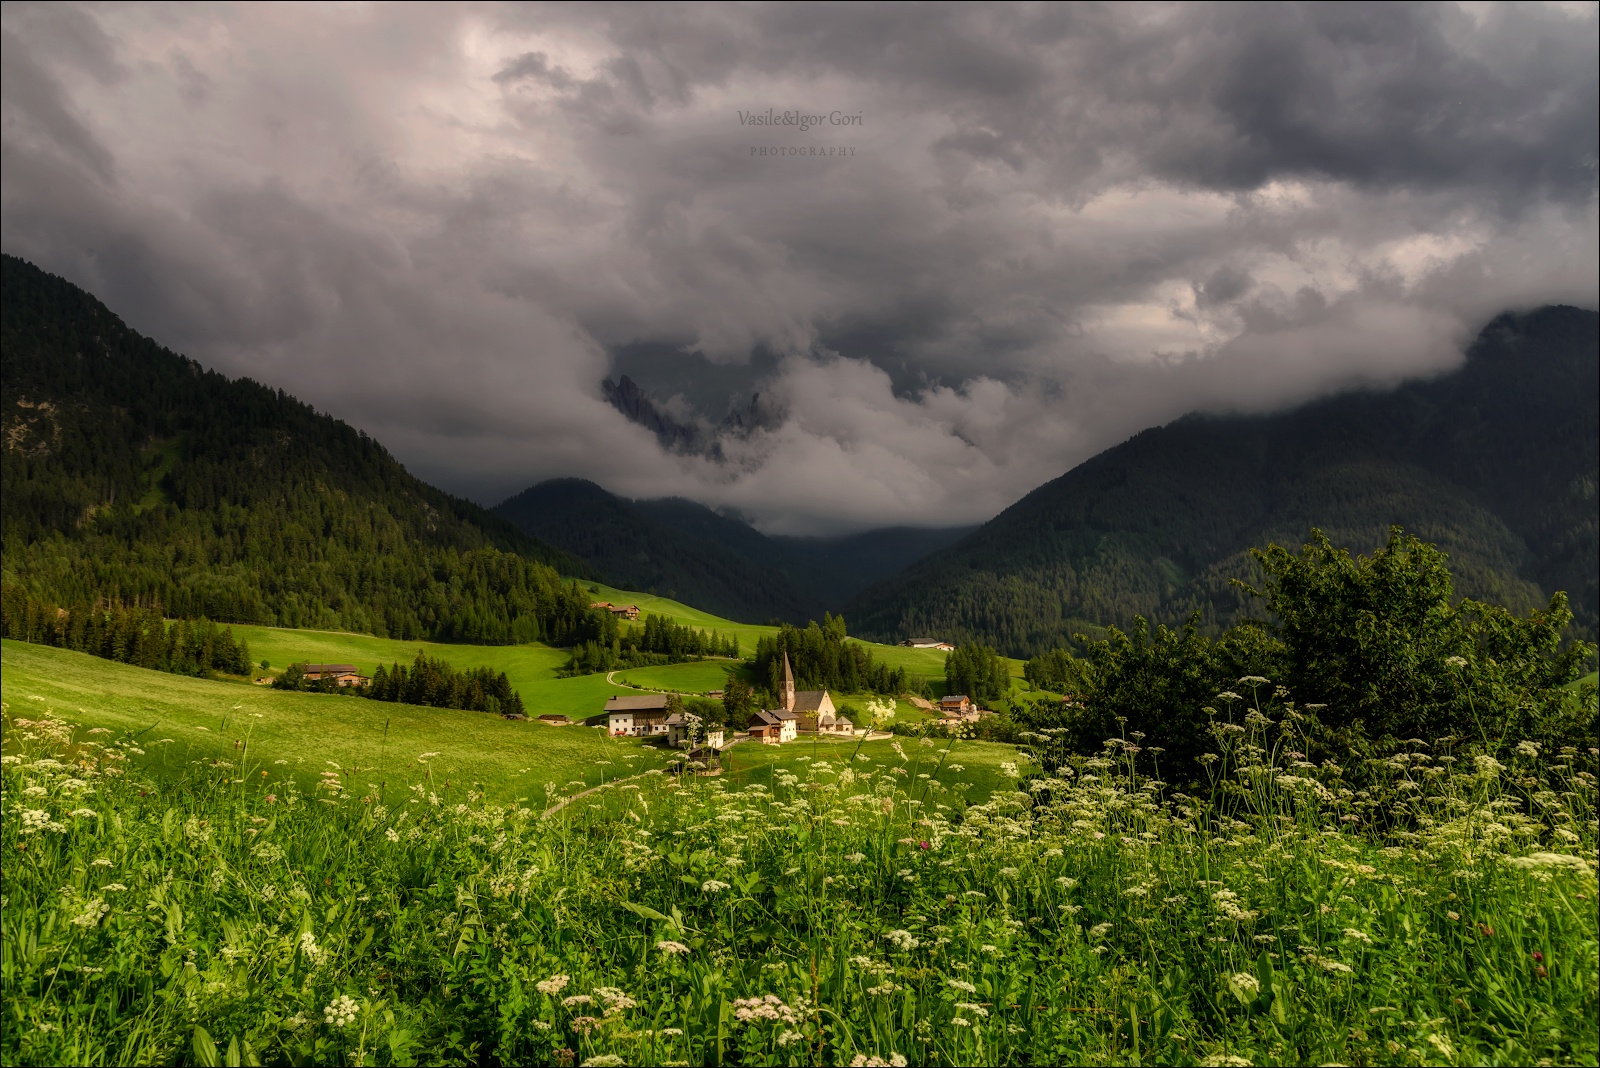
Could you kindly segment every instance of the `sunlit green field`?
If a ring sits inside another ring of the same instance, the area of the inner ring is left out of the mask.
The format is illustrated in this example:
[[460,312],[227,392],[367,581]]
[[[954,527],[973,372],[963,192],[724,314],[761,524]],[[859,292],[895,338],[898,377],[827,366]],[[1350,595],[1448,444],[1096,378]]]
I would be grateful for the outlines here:
[[679,624],[705,629],[714,629],[723,635],[732,635],[738,638],[741,656],[753,656],[759,637],[777,634],[779,628],[773,627],[736,623],[667,598],[636,592],[624,591],[598,583],[587,583],[585,588],[594,600],[636,605],[643,615],[653,614],[666,616]]
[[904,766],[908,773],[905,779],[909,793],[933,805],[938,800],[930,795],[926,783],[933,782],[949,789],[958,789],[968,802],[988,802],[993,791],[1005,786],[1001,765],[1017,761],[1016,746],[938,738],[865,741],[841,739],[808,739],[802,734],[799,741],[782,745],[742,743],[725,750],[721,762],[730,787],[754,784],[771,787],[784,771],[804,777],[813,763],[826,762],[836,766],[850,766],[858,771],[882,773],[885,768]]
[[[869,743],[736,747],[722,777],[639,775],[542,817],[542,789],[526,804],[490,804],[437,762],[391,778],[329,768],[309,790],[275,764],[232,759],[162,768],[157,741],[135,742],[51,717],[48,706],[87,694],[72,678],[47,694],[46,679],[74,671],[73,655],[47,649],[22,672],[40,691],[15,698],[19,648],[7,643],[0,853],[5,859],[5,1011],[0,1064],[615,1065],[1434,1065],[1595,1064],[1597,1054],[1595,765],[1592,753],[1519,751],[1504,764],[1463,751],[1458,773],[1446,739],[1354,768],[1292,764],[1296,721],[1281,707],[1258,708],[1239,734],[1219,733],[1220,775],[1249,785],[1210,801],[1167,793],[1112,748],[1014,790],[1027,756],[990,746]],[[263,722],[357,700],[253,692]],[[143,672],[150,681],[214,697],[244,689]],[[635,753],[627,745],[574,739],[601,760]],[[1006,787],[971,805],[980,773]]]
[[[173,738],[186,756],[237,760],[240,745],[247,745],[251,758],[269,763],[282,759],[315,775],[332,761],[346,768],[358,767],[376,781],[414,777],[419,754],[436,751],[432,772],[441,781],[480,782],[490,797],[507,800],[541,791],[543,782],[580,780],[592,784],[615,778],[623,768],[664,767],[669,754],[633,740],[608,739],[603,731],[581,726],[551,727],[532,721],[514,722],[479,712],[427,708],[348,697],[278,691],[259,686],[194,679],[130,666],[70,651],[5,640],[0,671],[0,694],[13,711],[50,709],[78,725],[143,732],[142,739]],[[575,679],[569,703],[588,715],[603,708],[604,676]]]
[[737,671],[750,682],[754,678],[738,661],[715,659],[703,661],[647,667],[618,669],[614,676],[618,682],[627,683],[646,689],[667,690],[687,694],[700,694],[724,689],[729,671]]

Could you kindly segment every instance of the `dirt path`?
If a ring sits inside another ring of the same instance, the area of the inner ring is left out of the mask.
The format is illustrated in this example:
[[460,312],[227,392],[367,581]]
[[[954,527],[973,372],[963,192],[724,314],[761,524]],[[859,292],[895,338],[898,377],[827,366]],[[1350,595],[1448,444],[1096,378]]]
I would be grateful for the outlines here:
[[606,788],[637,779],[643,778],[652,773],[648,771],[631,776],[598,785],[580,792],[559,802],[541,813],[540,819],[549,817],[575,801]]

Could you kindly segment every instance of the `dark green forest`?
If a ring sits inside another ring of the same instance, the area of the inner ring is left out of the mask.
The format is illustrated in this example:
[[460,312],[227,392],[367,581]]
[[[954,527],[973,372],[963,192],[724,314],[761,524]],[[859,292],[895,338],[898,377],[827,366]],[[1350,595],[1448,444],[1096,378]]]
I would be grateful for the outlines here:
[[651,614],[646,616],[643,626],[623,628],[612,622],[596,638],[578,643],[565,669],[567,676],[607,672],[619,668],[683,662],[709,656],[738,658],[738,641],[734,636],[723,637],[715,629],[707,631],[676,623],[666,616]]
[[1127,633],[1111,627],[1108,640],[1093,643],[1091,663],[1075,668],[1087,682],[1071,704],[1038,703],[1014,713],[1068,752],[1090,752],[1117,738],[1170,782],[1202,786],[1225,734],[1243,731],[1242,722],[1261,699],[1278,700],[1320,751],[1296,755],[1313,763],[1382,741],[1411,738],[1456,739],[1500,755],[1529,743],[1555,752],[1566,746],[1593,746],[1597,727],[1594,688],[1564,689],[1581,675],[1596,646],[1581,640],[1564,642],[1572,617],[1563,593],[1522,614],[1457,596],[1449,563],[1441,551],[1394,528],[1381,549],[1355,557],[1318,531],[1296,553],[1276,546],[1251,553],[1262,579],[1239,592],[1269,609],[1280,624],[1240,623],[1212,641],[1192,624],[1173,629],[1136,617]]
[[1568,636],[1593,639],[1600,610],[1600,551],[1596,493],[1600,468],[1600,315],[1568,307],[1551,307],[1526,315],[1504,315],[1489,323],[1455,372],[1386,392],[1354,391],[1268,417],[1191,416],[1139,434],[1036,490],[973,534],[855,597],[845,608],[858,635],[878,642],[931,633],[960,644],[984,642],[1011,656],[1032,657],[1069,643],[1076,632],[1102,637],[1106,626],[1130,627],[1134,616],[1179,628],[1197,612],[1197,633],[1215,637],[1254,610],[1230,578],[1261,575],[1250,546],[1299,545],[1314,526],[1338,544],[1366,553],[1385,544],[1388,529],[1396,524],[1448,554],[1457,596],[1528,611],[1564,590],[1575,618]]
[[589,611],[587,594],[561,576],[593,577],[589,565],[524,533],[511,522],[415,479],[374,439],[284,394],[246,379],[230,380],[137,334],[84,290],[12,256],[0,259],[0,342],[5,355],[0,387],[3,578],[43,602],[69,607],[141,607],[174,617],[354,631],[395,638],[497,643],[545,640],[563,644],[597,636],[603,614]]
[[759,639],[754,663],[754,676],[764,684],[758,695],[765,708],[775,708],[781,685],[783,656],[787,653],[797,690],[825,689],[845,693],[870,692],[899,695],[910,687],[911,681],[905,669],[893,669],[877,659],[859,642],[848,642],[844,617],[825,614],[822,626],[812,620],[805,629],[784,625],[776,635],[764,636]]
[[149,669],[199,677],[210,677],[214,672],[248,676],[252,670],[248,642],[235,640],[231,628],[220,629],[206,618],[182,619],[168,624],[155,610],[121,606],[102,608],[80,605],[69,611],[31,597],[21,586],[7,584],[0,588],[0,636],[15,640],[60,647]]
[[[496,506],[494,512],[517,524],[522,530],[585,559],[625,588],[656,593],[739,622],[761,623],[773,618],[792,621],[813,618],[825,609],[820,599],[798,588],[780,569],[751,559],[726,545],[664,522],[584,479],[564,478],[542,482]],[[767,540],[752,528],[718,516],[699,505],[689,505],[723,524],[739,526],[755,541]]]
[[875,581],[895,574],[918,558],[946,546],[976,528],[882,528],[844,537],[767,536],[746,523],[684,498],[625,500],[584,479],[552,479],[517,494],[493,509],[534,536],[580,556],[627,589],[654,591],[739,622],[799,621],[816,618]]
[[411,667],[396,663],[386,669],[380,664],[368,685],[354,689],[355,695],[377,700],[424,706],[481,711],[509,715],[525,715],[525,709],[520,694],[512,689],[506,674],[487,667],[479,667],[463,671],[440,659],[428,656],[420,649]]

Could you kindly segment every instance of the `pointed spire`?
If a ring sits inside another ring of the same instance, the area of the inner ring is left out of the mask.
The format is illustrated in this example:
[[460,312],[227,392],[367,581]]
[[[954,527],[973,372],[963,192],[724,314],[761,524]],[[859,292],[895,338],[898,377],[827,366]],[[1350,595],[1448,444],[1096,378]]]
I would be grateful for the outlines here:
[[795,685],[790,662],[786,650],[784,656],[783,674],[781,686],[781,702],[785,711],[793,712],[795,703]]

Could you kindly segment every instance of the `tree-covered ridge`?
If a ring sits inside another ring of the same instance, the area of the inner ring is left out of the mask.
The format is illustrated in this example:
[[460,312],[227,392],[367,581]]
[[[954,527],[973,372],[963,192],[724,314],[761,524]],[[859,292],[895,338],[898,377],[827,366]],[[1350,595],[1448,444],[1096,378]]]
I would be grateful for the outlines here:
[[118,606],[109,608],[80,605],[70,611],[32,598],[22,587],[7,584],[0,588],[0,636],[30,643],[60,647],[153,670],[208,678],[215,672],[247,676],[252,669],[248,642],[235,640],[231,628],[218,629],[215,623],[205,618],[185,618],[169,623],[153,610]]
[[1128,626],[1135,615],[1177,627],[1198,611],[1201,633],[1216,634],[1249,613],[1246,599],[1227,580],[1257,573],[1250,546],[1298,543],[1316,526],[1338,544],[1365,550],[1384,544],[1388,527],[1398,524],[1449,554],[1458,595],[1522,610],[1546,604],[1556,590],[1569,593],[1577,637],[1594,638],[1600,614],[1600,541],[1597,535],[1596,488],[1600,478],[1600,315],[1559,306],[1524,316],[1502,315],[1483,331],[1458,371],[1386,392],[1351,392],[1272,417],[1190,417],[1139,434],[1030,494],[972,535],[866,591],[845,607],[859,636],[884,642],[927,632],[961,643],[984,642],[1014,656],[1035,655],[1108,625]]
[[133,332],[88,293],[15,257],[4,256],[0,327],[5,357],[0,383],[0,483],[5,576],[42,600],[64,605],[103,603],[158,607],[169,615],[355,631],[396,638],[489,642],[572,640],[596,628],[581,595],[562,588],[561,574],[590,576],[588,565],[539,541],[475,504],[446,494],[414,478],[372,438],[286,395],[245,379],[230,380]]
[[359,695],[378,700],[433,707],[486,711],[494,714],[523,715],[526,709],[519,693],[513,690],[506,674],[487,667],[458,670],[442,659],[430,657],[420,650],[410,668],[396,662],[386,669],[380,663],[368,685],[359,688]]
[[[528,533],[583,558],[625,588],[644,590],[691,603],[702,610],[740,622],[759,623],[775,618],[793,621],[815,616],[824,608],[820,598],[799,588],[775,566],[693,532],[662,522],[654,515],[588,481],[573,477],[543,481],[496,506],[493,510]],[[759,533],[749,530],[751,541],[766,542]],[[645,502],[656,506],[671,502]]]
[[778,696],[781,692],[783,659],[787,653],[797,690],[829,690],[845,693],[871,692],[895,695],[906,691],[912,683],[904,668],[892,668],[875,658],[862,643],[848,641],[844,617],[825,614],[822,626],[813,621],[803,629],[784,624],[776,635],[763,636],[758,642],[753,668],[755,677],[765,685],[757,695],[766,708],[777,707]]
[[623,628],[616,624],[615,617],[608,614],[600,634],[594,638],[577,643],[565,670],[568,675],[592,674],[611,671],[617,668],[683,662],[708,656],[738,658],[738,639],[732,636],[723,637],[714,629],[708,631],[677,623],[663,615],[651,614],[646,616],[643,626]]

